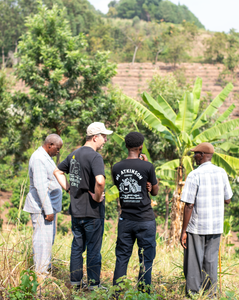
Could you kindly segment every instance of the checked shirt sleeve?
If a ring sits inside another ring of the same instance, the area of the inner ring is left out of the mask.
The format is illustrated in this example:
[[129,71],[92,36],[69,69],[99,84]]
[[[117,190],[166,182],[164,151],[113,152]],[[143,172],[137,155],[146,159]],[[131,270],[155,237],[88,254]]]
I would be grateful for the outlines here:
[[195,202],[196,197],[198,189],[198,186],[196,176],[192,175],[189,174],[186,180],[185,184],[181,198],[181,200],[182,202],[194,204]]
[[45,215],[53,214],[53,210],[51,202],[49,195],[49,187],[50,181],[48,180],[48,176],[46,167],[42,161],[38,159],[34,161],[33,180],[35,189],[36,188],[40,201],[42,205],[42,209],[44,210]]

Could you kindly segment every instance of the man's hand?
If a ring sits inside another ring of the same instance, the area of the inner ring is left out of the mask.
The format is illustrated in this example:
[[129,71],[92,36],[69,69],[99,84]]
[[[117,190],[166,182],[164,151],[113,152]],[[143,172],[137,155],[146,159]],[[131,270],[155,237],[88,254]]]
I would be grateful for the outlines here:
[[101,196],[99,201],[96,201],[95,193],[93,193],[90,191],[88,191],[90,195],[91,195],[93,200],[99,203],[103,201],[105,198],[105,193],[103,192]]
[[181,235],[180,240],[181,244],[184,249],[187,249],[186,245],[187,241],[187,233],[186,232],[182,232]]
[[146,188],[149,193],[152,191],[152,184],[149,182],[146,183]]
[[140,159],[146,161],[148,161],[148,159],[146,155],[144,154],[140,154]]
[[54,219],[54,214],[49,214],[51,215],[46,215],[45,220],[50,221],[48,222],[52,222]]

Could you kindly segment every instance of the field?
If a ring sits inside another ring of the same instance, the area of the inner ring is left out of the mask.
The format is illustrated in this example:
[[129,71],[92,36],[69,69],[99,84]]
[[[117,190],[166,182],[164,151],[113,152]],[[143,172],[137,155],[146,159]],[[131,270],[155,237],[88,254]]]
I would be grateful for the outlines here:
[[[72,235],[70,231],[64,236],[60,229],[58,231],[53,249],[53,256],[52,260],[55,268],[49,277],[42,281],[37,288],[37,299],[112,299],[113,288],[111,287],[115,261],[116,224],[116,221],[106,221],[102,250],[102,269],[101,276],[103,285],[108,288],[108,292],[99,290],[94,292],[80,291],[77,292],[71,289],[69,279],[69,263]],[[9,288],[18,286],[20,281],[20,271],[33,268],[31,241],[32,230],[31,226],[19,225],[16,227],[11,225],[4,226],[4,229],[0,233],[0,299],[8,299]],[[183,258],[183,252],[182,247],[169,247],[163,239],[163,235],[162,231],[158,226],[157,241],[157,252],[152,273],[152,285],[153,287],[150,299],[186,299],[184,292],[185,281],[182,270]],[[233,253],[232,247],[227,247],[225,238],[222,243],[222,293],[220,297],[218,293],[218,299],[239,299],[239,273],[238,254]],[[137,293],[137,280],[138,270],[137,247],[135,247],[128,267],[127,280],[124,284],[126,290],[121,292],[121,299],[147,299],[145,294]],[[193,299],[208,299],[207,292],[203,295],[193,296]],[[86,271],[84,268],[84,278],[86,282]],[[27,298],[16,298],[18,299],[33,299]]]

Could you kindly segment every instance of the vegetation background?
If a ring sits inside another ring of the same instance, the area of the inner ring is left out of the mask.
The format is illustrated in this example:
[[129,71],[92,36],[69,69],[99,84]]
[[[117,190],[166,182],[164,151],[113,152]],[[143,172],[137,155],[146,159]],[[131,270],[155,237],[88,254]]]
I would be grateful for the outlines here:
[[[1,246],[0,296],[4,299],[31,299],[39,297],[43,299],[108,299],[114,291],[110,288],[115,259],[114,252],[114,245],[116,238],[116,222],[119,211],[119,204],[109,193],[107,198],[106,215],[106,227],[102,252],[103,256],[103,283],[109,287],[109,293],[78,293],[68,290],[68,270],[71,238],[69,217],[67,213],[70,199],[67,194],[63,194],[63,211],[58,218],[58,233],[53,255],[53,263],[60,270],[35,291],[36,279],[31,271],[20,273],[32,268],[31,239],[32,230],[28,225],[29,215],[21,210],[29,187],[28,170],[28,161],[31,155],[49,133],[55,132],[61,135],[64,142],[60,160],[64,159],[67,154],[84,143],[86,127],[95,120],[102,121],[118,135],[123,136],[133,130],[138,130],[146,136],[145,143],[152,161],[156,168],[177,158],[177,150],[166,138],[145,125],[140,114],[135,114],[136,109],[129,105],[122,90],[111,82],[117,71],[117,63],[127,63],[148,62],[155,66],[159,62],[165,62],[172,72],[165,76],[155,75],[147,84],[146,89],[155,100],[161,94],[168,102],[175,112],[179,112],[179,102],[185,92],[192,92],[193,84],[186,76],[181,63],[199,63],[222,64],[217,83],[222,89],[230,82],[237,83],[239,33],[232,29],[228,34],[219,32],[208,32],[196,17],[183,5],[176,5],[168,1],[123,0],[110,2],[108,15],[104,15],[94,9],[87,0],[56,1],[46,0],[40,3],[33,0],[0,0],[0,46],[2,50],[0,80],[0,191],[2,199],[8,195],[11,201],[3,201],[0,208]],[[184,299],[184,281],[182,270],[182,250],[178,247],[169,248],[166,243],[167,229],[171,222],[169,212],[171,208],[174,187],[174,183],[159,177],[160,183],[160,191],[158,196],[153,198],[156,204],[154,208],[158,227],[157,240],[157,256],[154,267],[152,299]],[[225,213],[227,228],[222,243],[222,280],[223,292],[220,297],[230,299],[238,299],[238,248],[232,246],[231,231],[239,232],[239,194],[237,176],[230,177],[234,194],[231,205],[226,208]],[[107,178],[106,192],[112,187],[111,171],[113,164],[126,157],[121,148],[112,137],[105,145],[102,154],[105,162]],[[134,254],[130,262],[128,277],[123,286],[128,292],[121,296],[125,299],[147,299],[136,290],[137,266],[136,248]],[[238,135],[226,137],[224,148],[216,149],[221,153],[228,153],[235,158],[239,158]],[[208,93],[201,97],[199,110],[201,113],[214,98]],[[213,126],[219,115],[214,114],[201,129],[203,131]],[[16,89],[18,82],[24,82],[26,88]],[[195,296],[194,299],[206,299],[208,294]],[[236,101],[239,97],[234,93],[233,97]],[[199,43],[204,46],[198,50]],[[238,175],[238,169],[235,165],[235,171]]]

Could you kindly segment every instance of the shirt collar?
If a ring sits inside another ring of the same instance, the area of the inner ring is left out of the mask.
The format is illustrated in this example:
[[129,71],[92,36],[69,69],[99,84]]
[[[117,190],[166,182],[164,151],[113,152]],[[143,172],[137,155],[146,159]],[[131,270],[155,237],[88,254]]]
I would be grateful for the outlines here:
[[202,164],[199,166],[197,167],[199,168],[203,166],[205,166],[213,163],[209,161],[207,162],[206,162]]

